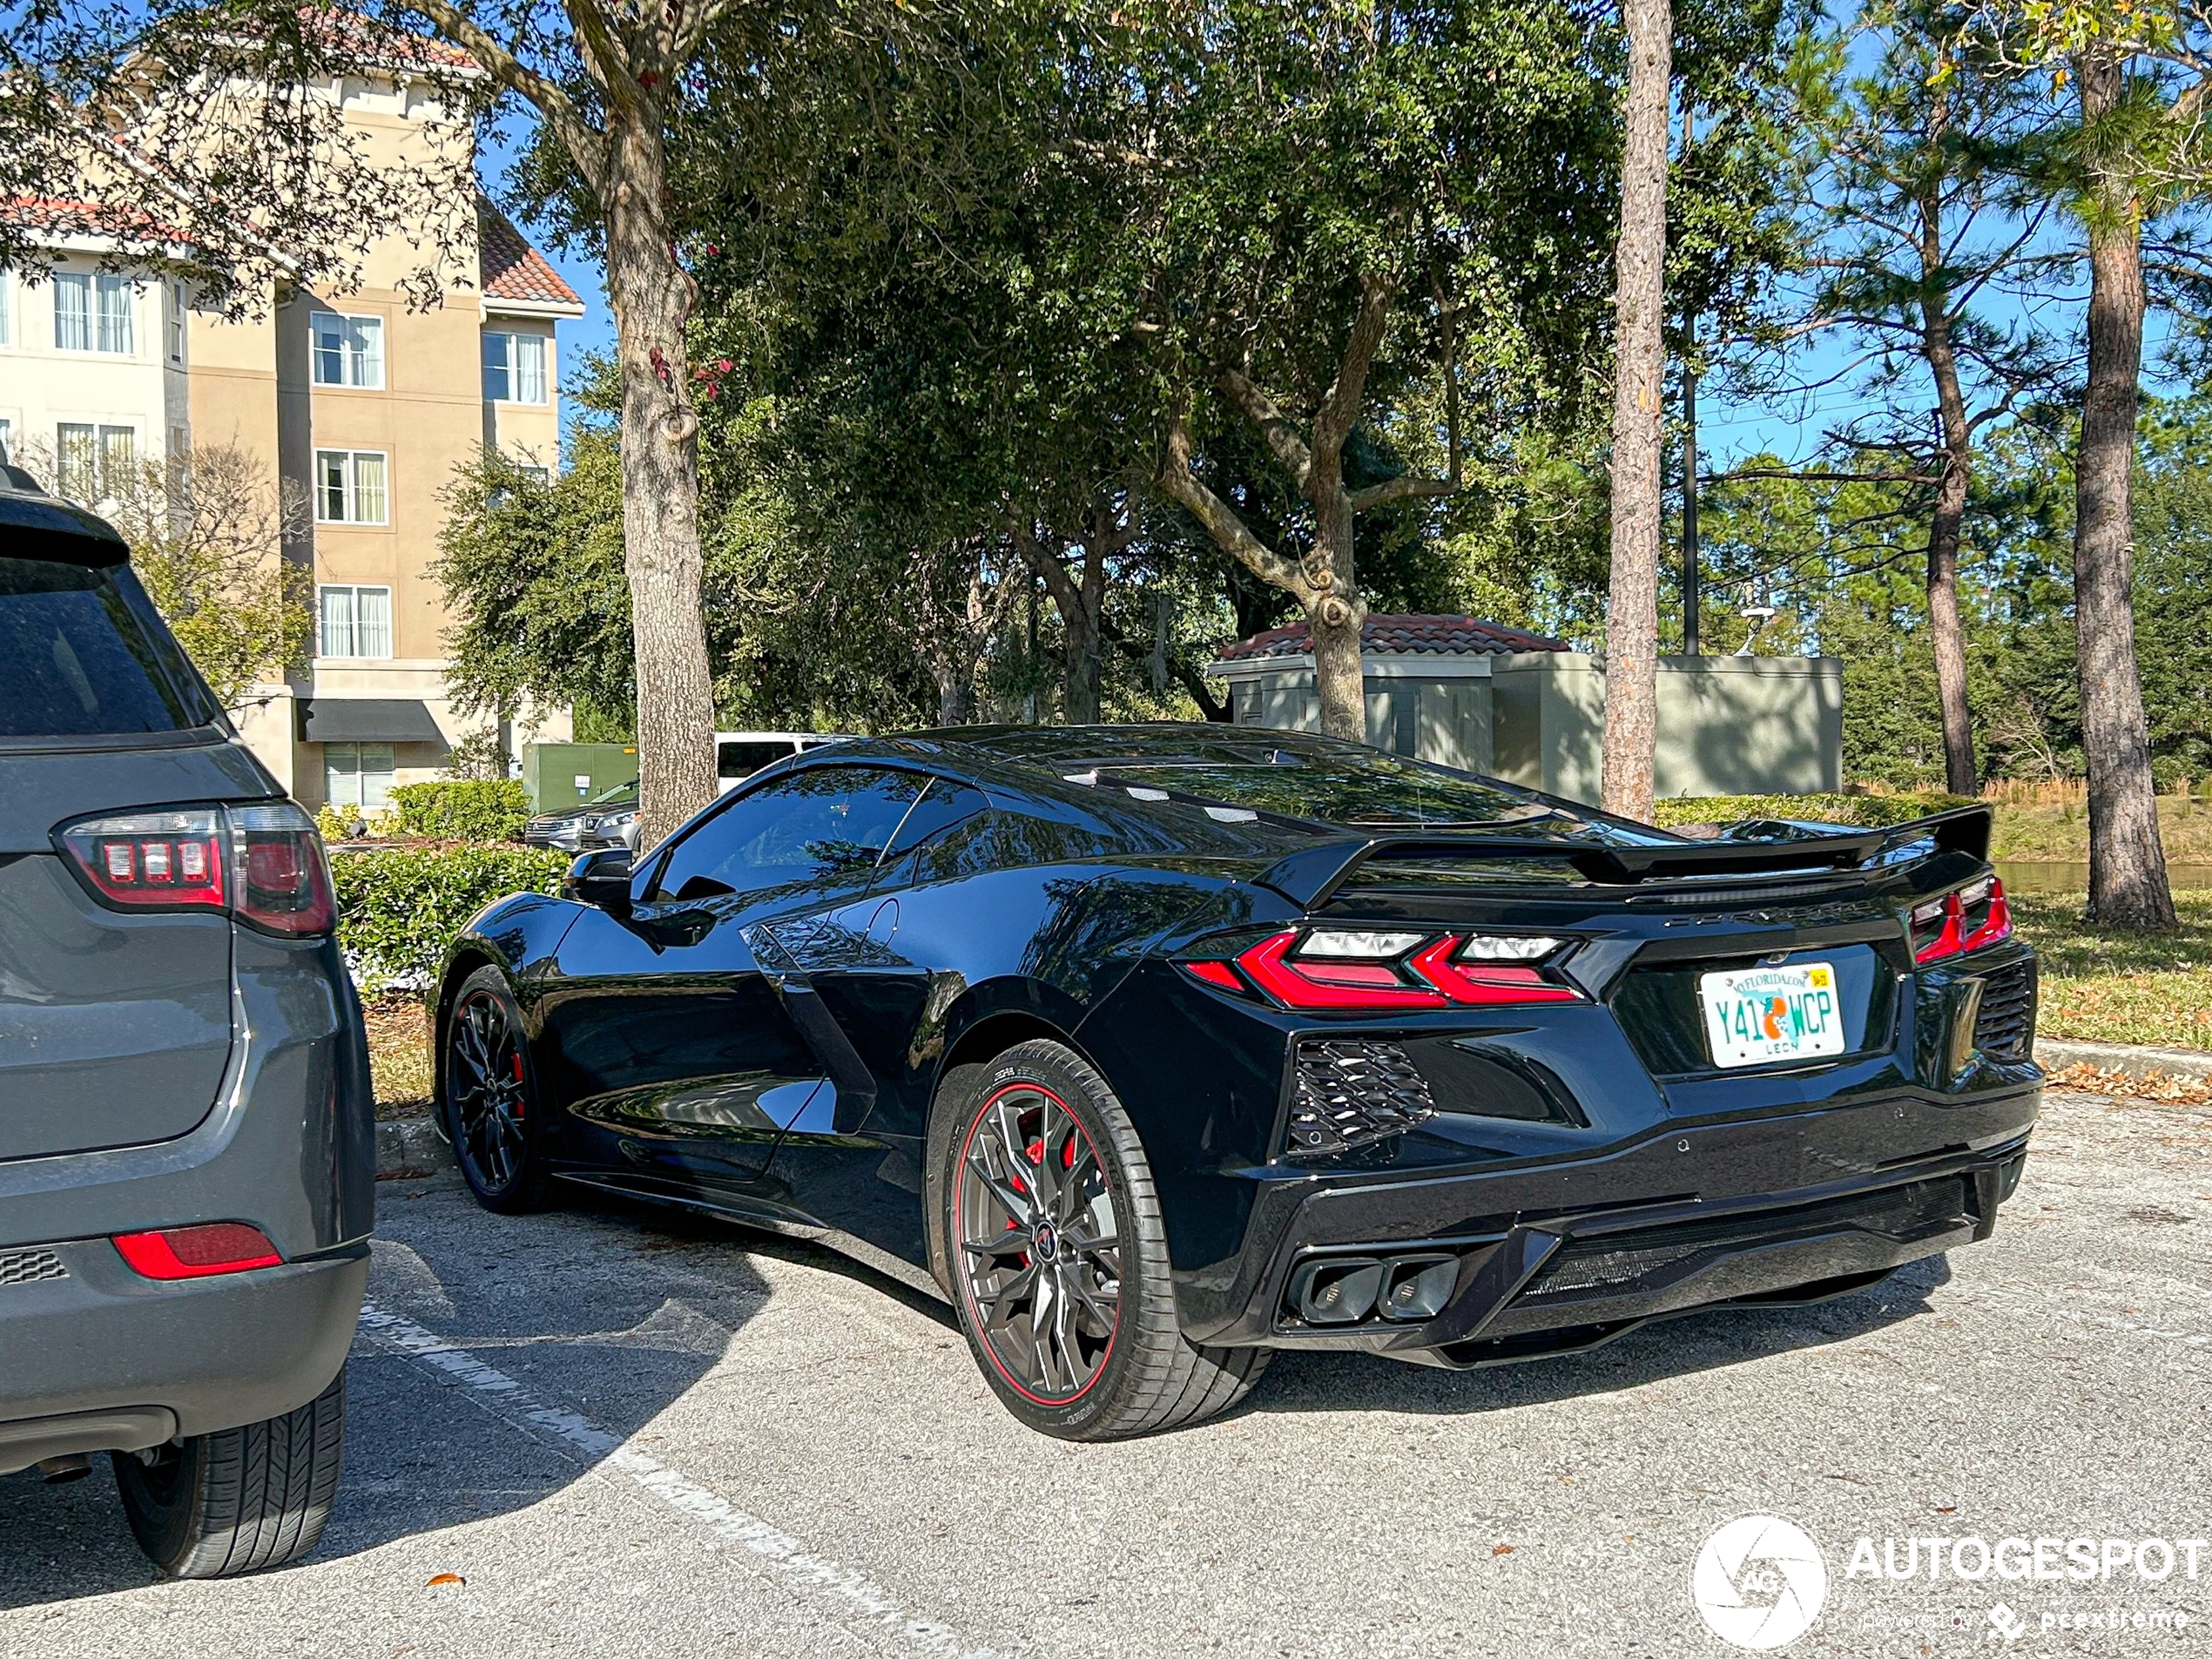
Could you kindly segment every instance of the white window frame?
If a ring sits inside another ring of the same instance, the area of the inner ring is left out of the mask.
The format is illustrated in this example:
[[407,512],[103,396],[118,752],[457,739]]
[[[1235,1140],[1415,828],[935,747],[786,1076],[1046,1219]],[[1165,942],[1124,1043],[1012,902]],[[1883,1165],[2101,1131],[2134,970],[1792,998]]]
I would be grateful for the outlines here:
[[[55,430],[55,464],[58,493],[84,505],[94,506],[114,498],[118,480],[111,477],[110,448],[118,438],[123,441],[130,453],[126,466],[136,466],[139,453],[138,428],[129,424],[89,421],[57,421]],[[90,469],[81,475],[71,456],[71,440],[66,435],[75,432],[91,448],[81,465]]]
[[188,305],[185,283],[173,278],[164,285],[165,292],[165,326],[167,361],[181,367],[186,363]]
[[[317,650],[319,657],[336,660],[388,660],[393,659],[392,589],[387,584],[338,583],[320,585],[317,604]],[[367,623],[362,614],[361,599],[369,595],[381,597],[383,616],[374,624]],[[334,638],[332,617],[335,602],[342,598],[345,615],[343,639]],[[380,640],[368,635],[372,625],[381,637]],[[362,649],[380,644],[381,649]]]
[[[136,356],[137,280],[110,273],[56,272],[51,276],[54,290],[54,343],[57,350],[123,357]],[[66,320],[82,324],[82,344],[72,344],[64,335],[79,332],[75,327],[64,329],[64,294],[82,295],[84,307],[81,314],[72,312]]]
[[0,348],[12,345],[13,301],[14,279],[12,272],[0,266]]
[[[327,743],[323,745],[326,800],[330,806],[352,807],[366,814],[382,812],[388,805],[388,792],[395,780],[395,745],[389,743],[346,741]],[[352,788],[342,792],[331,789],[332,781],[339,778],[352,778]],[[378,799],[369,799],[368,779],[381,779]],[[388,763],[372,772],[364,763],[371,758]]]
[[[384,320],[381,315],[317,311],[310,314],[311,382],[316,386],[343,389],[384,390],[386,381]],[[338,379],[324,378],[323,326],[327,323],[340,325],[336,354]]]
[[[315,452],[313,487],[318,523],[380,526],[390,523],[391,477],[388,454],[382,451],[318,448]],[[377,515],[372,517],[363,515],[362,461],[374,459],[381,471],[377,496]],[[327,464],[334,460],[339,460],[342,469],[338,493],[339,514],[328,512],[331,502],[326,480]]]
[[[554,363],[551,340],[546,335],[526,332],[489,330],[483,334],[483,392],[486,401],[544,408],[551,403]],[[516,395],[524,388],[521,357],[525,354],[517,342],[532,341],[537,359],[535,389],[539,395],[531,398]],[[503,392],[494,391],[492,377],[496,372],[501,378]],[[493,346],[499,341],[498,360],[493,361]]]

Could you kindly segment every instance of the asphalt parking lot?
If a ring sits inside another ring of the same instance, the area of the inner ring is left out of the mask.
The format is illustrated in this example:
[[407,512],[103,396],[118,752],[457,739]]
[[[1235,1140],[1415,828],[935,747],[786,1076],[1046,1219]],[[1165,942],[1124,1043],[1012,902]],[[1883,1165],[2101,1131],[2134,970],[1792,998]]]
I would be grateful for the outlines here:
[[[383,1185],[371,1310],[352,1360],[347,1474],[338,1512],[316,1554],[295,1567],[230,1583],[159,1583],[130,1545],[108,1474],[51,1490],[28,1474],[0,1479],[0,1652],[8,1656],[862,1655],[1725,1654],[1691,1603],[1690,1566],[1715,1527],[1750,1511],[1787,1518],[1819,1542],[1830,1581],[1821,1615],[1792,1651],[1824,1654],[2203,1652],[2212,1621],[2212,1550],[2197,1581],[1899,1582],[1845,1570],[1859,1536],[2212,1536],[2212,1113],[2054,1096],[2023,1186],[1996,1238],[1821,1308],[1710,1314],[1647,1329],[1595,1354],[1499,1371],[1450,1374],[1350,1356],[1279,1359],[1246,1408],[1197,1431],[1130,1445],[1070,1447],[1023,1431],[990,1398],[942,1309],[826,1253],[663,1212],[609,1205],[509,1220],[477,1211],[452,1176]],[[2053,1633],[2045,1615],[2121,1613],[2120,1629]],[[2128,1608],[2187,1617],[2181,1630],[2129,1625]],[[2017,1637],[1991,1628],[2000,1600]]]

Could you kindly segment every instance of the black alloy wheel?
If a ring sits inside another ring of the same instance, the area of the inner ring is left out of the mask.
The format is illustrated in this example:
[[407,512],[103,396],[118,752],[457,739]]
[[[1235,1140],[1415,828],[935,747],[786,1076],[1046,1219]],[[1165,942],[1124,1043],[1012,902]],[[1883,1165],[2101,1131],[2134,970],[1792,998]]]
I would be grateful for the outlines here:
[[448,1026],[442,1082],[447,1127],[461,1172],[480,1203],[496,1211],[517,1211],[536,1207],[543,1199],[543,1157],[538,1154],[539,1127],[532,1113],[529,1062],[519,1010],[498,970],[486,967],[471,974],[462,986]]
[[1201,1348],[1184,1339],[1178,1322],[1163,1221],[1143,1144],[1109,1085],[1082,1057],[1055,1041],[1028,1040],[985,1063],[954,1068],[941,1082],[930,1118],[931,1258],[988,1383],[1018,1420],[1059,1439],[1116,1440],[1195,1424],[1237,1403],[1260,1376],[1267,1350]]
[[1063,1100],[1039,1082],[1010,1082],[990,1096],[968,1127],[954,1200],[964,1293],[979,1315],[979,1338],[1008,1384],[1038,1406],[1065,1406],[1082,1397],[1096,1381],[1110,1352],[1119,1321],[1122,1274],[1119,1240],[1110,1190],[1096,1148]]

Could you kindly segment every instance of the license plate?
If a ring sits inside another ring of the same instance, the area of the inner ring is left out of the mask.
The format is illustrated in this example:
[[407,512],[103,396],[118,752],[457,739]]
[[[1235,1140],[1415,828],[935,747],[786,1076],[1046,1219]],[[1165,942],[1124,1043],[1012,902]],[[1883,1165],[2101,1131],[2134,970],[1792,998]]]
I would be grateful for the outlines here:
[[1714,1063],[1719,1068],[1737,1068],[1844,1053],[1845,1046],[1836,972],[1831,963],[1811,963],[1705,974],[1699,977],[1700,994]]

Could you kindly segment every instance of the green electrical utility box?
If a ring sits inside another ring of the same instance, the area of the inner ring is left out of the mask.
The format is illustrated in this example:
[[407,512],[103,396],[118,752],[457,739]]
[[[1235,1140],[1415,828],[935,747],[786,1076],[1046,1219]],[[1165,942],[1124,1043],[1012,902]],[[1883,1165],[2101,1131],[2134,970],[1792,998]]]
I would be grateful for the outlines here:
[[523,779],[533,813],[579,805],[620,784],[634,782],[639,773],[636,745],[604,743],[540,743],[523,745]]

